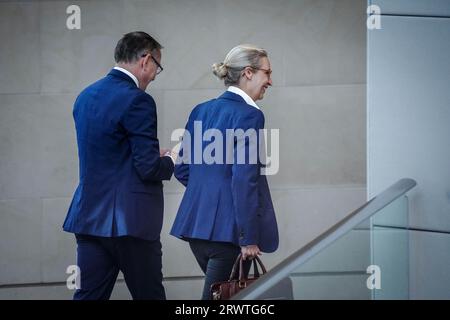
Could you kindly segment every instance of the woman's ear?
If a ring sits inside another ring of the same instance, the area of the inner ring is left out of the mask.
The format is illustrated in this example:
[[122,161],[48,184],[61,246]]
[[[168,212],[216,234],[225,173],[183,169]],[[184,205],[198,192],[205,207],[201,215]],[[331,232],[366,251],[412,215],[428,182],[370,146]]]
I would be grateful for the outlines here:
[[242,77],[246,77],[249,80],[251,80],[253,75],[252,69],[250,67],[246,67],[244,70],[242,75],[244,76]]

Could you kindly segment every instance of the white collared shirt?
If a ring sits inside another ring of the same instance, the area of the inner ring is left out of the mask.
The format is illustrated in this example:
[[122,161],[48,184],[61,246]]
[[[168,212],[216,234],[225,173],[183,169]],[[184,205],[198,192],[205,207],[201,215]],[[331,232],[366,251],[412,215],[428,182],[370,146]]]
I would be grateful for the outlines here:
[[260,110],[260,109],[256,104],[252,98],[241,89],[237,87],[233,86],[229,86],[227,90],[236,94],[237,94],[243,98],[246,103]]
[[137,78],[132,73],[125,69],[117,66],[115,66],[114,69],[117,70],[118,70],[124,73],[130,77],[135,83],[138,88],[139,88],[139,83]]

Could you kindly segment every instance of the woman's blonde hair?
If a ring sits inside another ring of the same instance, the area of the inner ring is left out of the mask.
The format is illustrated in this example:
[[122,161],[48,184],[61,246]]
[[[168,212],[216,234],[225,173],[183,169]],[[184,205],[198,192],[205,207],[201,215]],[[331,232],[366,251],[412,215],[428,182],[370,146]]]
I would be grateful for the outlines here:
[[239,45],[230,50],[230,51],[226,56],[224,61],[220,63],[216,63],[212,65],[213,72],[219,79],[223,79],[226,86],[234,85],[238,84],[242,71],[245,67],[260,68],[260,59],[263,57],[267,57],[267,51],[261,48],[251,45],[245,44]]

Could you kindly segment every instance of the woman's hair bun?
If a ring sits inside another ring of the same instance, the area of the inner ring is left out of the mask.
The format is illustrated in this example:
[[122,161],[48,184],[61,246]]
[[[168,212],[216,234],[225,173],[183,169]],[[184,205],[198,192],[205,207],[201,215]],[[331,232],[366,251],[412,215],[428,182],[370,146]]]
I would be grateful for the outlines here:
[[220,79],[221,79],[225,78],[228,72],[226,65],[222,62],[220,63],[216,63],[212,65],[213,73]]

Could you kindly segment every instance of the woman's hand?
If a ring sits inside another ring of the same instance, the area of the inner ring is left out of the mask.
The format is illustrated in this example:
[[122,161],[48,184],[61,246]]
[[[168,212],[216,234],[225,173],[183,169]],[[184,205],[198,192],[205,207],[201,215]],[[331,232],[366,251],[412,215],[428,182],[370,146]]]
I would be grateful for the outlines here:
[[246,246],[242,246],[241,249],[242,256],[245,261],[248,257],[251,261],[255,256],[260,255],[261,255],[261,252],[258,246],[256,245],[250,245]]

